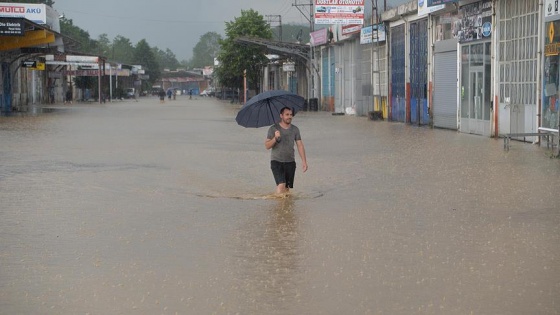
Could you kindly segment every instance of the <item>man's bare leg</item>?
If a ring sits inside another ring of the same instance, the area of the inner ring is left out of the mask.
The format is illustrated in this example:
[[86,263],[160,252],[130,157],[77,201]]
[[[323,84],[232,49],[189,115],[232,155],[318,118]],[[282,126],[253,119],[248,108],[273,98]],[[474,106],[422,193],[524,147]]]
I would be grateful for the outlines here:
[[285,183],[282,183],[278,184],[276,191],[277,194],[285,194],[287,192],[286,185]]

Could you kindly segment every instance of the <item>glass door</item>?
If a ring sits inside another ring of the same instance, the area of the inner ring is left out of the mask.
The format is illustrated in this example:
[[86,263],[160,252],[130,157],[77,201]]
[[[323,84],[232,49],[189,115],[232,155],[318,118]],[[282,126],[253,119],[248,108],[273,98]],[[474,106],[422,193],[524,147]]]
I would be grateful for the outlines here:
[[490,43],[478,43],[464,46],[461,48],[462,54],[461,78],[460,131],[462,132],[490,136],[491,127],[490,120],[491,105],[490,88]]
[[472,67],[470,70],[470,90],[469,88],[470,96],[470,101],[469,116],[470,120],[469,129],[469,133],[480,134],[482,132],[480,124],[483,119],[483,107],[484,93],[483,84],[484,80],[482,67]]

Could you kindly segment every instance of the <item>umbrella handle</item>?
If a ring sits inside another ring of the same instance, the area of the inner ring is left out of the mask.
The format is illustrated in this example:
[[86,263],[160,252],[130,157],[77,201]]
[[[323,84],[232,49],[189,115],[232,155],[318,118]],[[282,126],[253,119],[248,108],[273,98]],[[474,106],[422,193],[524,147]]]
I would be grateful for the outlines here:
[[275,128],[275,129],[280,135],[277,139],[275,138],[276,143],[280,143],[281,141],[281,135],[280,130],[277,129],[279,128]]

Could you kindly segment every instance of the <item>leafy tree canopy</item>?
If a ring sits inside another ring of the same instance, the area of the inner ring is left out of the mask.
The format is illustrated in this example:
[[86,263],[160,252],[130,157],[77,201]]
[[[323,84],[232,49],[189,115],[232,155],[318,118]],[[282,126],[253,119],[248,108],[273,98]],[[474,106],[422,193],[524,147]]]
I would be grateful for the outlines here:
[[136,45],[134,51],[132,60],[133,64],[143,65],[145,68],[145,73],[149,75],[150,79],[149,81],[152,83],[158,78],[160,78],[161,74],[160,67],[153,53],[151,48],[145,39],[141,39]]
[[194,68],[201,68],[205,66],[209,66],[214,64],[214,58],[216,58],[220,49],[220,42],[222,38],[218,33],[214,32],[208,32],[199,38],[201,39],[193,49],[193,56],[190,62],[190,66]]
[[157,62],[160,66],[160,70],[163,70],[165,68],[172,70],[176,70],[180,65],[174,53],[169,49],[167,49],[164,51],[156,47],[152,47],[152,52]]
[[235,42],[235,39],[241,36],[257,37],[267,39],[272,39],[272,32],[269,26],[261,15],[257,11],[251,10],[241,10],[241,16],[234,19],[234,21],[226,22],[226,39],[219,41],[221,45],[221,50],[218,55],[219,65],[215,71],[216,76],[218,77],[222,85],[233,88],[241,86],[244,71],[246,71],[246,75],[249,87],[251,89],[259,90],[258,86],[261,76],[261,69],[269,62],[263,50],[259,47],[243,45]]

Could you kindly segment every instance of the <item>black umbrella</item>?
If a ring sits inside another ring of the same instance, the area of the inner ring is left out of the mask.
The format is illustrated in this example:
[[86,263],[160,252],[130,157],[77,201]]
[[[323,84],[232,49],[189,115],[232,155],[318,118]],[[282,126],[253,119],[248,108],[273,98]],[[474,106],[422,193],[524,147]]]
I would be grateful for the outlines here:
[[250,128],[256,128],[270,126],[280,121],[280,111],[283,107],[287,107],[291,108],[294,115],[295,115],[297,111],[302,109],[305,102],[304,98],[296,94],[282,90],[271,90],[259,94],[251,98],[240,110],[237,115],[236,120],[239,125]]

